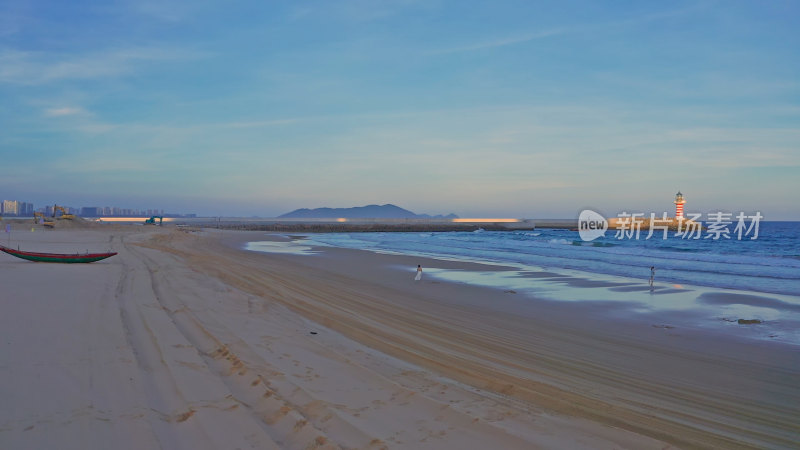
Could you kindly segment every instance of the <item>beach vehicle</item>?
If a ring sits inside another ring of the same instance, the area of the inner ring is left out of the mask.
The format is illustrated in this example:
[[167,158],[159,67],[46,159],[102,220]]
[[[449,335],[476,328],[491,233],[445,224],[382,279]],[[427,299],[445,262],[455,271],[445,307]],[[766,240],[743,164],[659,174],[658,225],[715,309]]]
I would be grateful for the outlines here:
[[34,223],[38,223],[43,225],[47,227],[54,228],[54,222],[46,220],[44,214],[40,212],[34,212]]
[[[53,217],[54,217],[58,219],[65,219],[72,220],[76,217],[73,215],[68,213],[67,209],[61,206],[55,205],[54,204],[53,211]],[[57,212],[61,211],[61,216],[57,216]]]
[[89,263],[97,261],[116,255],[116,252],[99,253],[71,254],[44,253],[16,250],[0,245],[0,251],[4,252],[13,256],[31,261],[38,262],[76,263]]

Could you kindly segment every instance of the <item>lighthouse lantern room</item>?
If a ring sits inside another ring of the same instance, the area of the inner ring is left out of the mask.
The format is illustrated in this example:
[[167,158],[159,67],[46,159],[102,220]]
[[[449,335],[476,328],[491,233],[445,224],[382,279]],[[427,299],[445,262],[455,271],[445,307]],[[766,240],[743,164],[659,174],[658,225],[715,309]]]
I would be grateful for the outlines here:
[[679,220],[684,218],[684,214],[683,212],[685,200],[683,194],[679,191],[676,195],[675,201],[674,202],[676,206],[675,218]]

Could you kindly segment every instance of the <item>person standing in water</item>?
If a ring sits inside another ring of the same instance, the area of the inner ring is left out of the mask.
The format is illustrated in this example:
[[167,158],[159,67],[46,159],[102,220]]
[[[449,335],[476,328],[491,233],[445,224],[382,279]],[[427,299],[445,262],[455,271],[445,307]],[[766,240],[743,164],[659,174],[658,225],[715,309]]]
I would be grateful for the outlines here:
[[652,288],[654,284],[655,269],[652,265],[650,269],[651,271],[649,282],[649,284]]
[[418,265],[417,267],[417,271],[415,279],[415,281],[420,281],[422,277],[422,270],[421,265]]

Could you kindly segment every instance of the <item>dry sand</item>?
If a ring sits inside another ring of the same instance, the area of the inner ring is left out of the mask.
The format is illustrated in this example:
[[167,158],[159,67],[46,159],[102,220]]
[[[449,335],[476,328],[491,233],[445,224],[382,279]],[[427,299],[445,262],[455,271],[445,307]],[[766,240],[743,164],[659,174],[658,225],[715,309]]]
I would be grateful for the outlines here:
[[647,323],[598,321],[594,306],[542,302],[494,289],[432,281],[412,282],[416,263],[428,267],[465,267],[469,265],[332,248],[313,256],[267,254],[238,250],[245,241],[261,239],[264,233],[203,231],[187,232],[168,227],[108,226],[94,228],[13,233],[12,246],[35,251],[117,251],[120,255],[91,265],[34,264],[0,253],[0,449],[56,448],[63,449],[407,448],[412,449],[651,448],[793,448],[800,442],[800,354],[796,346],[656,327]]

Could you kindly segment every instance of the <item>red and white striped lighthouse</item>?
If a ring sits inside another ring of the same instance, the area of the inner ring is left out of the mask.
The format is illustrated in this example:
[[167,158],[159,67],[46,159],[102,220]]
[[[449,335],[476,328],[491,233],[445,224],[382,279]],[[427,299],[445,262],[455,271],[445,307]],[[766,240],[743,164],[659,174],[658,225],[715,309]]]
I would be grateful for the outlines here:
[[684,218],[684,214],[683,212],[685,201],[682,193],[679,191],[676,195],[675,201],[674,202],[676,206],[675,218],[679,220]]

